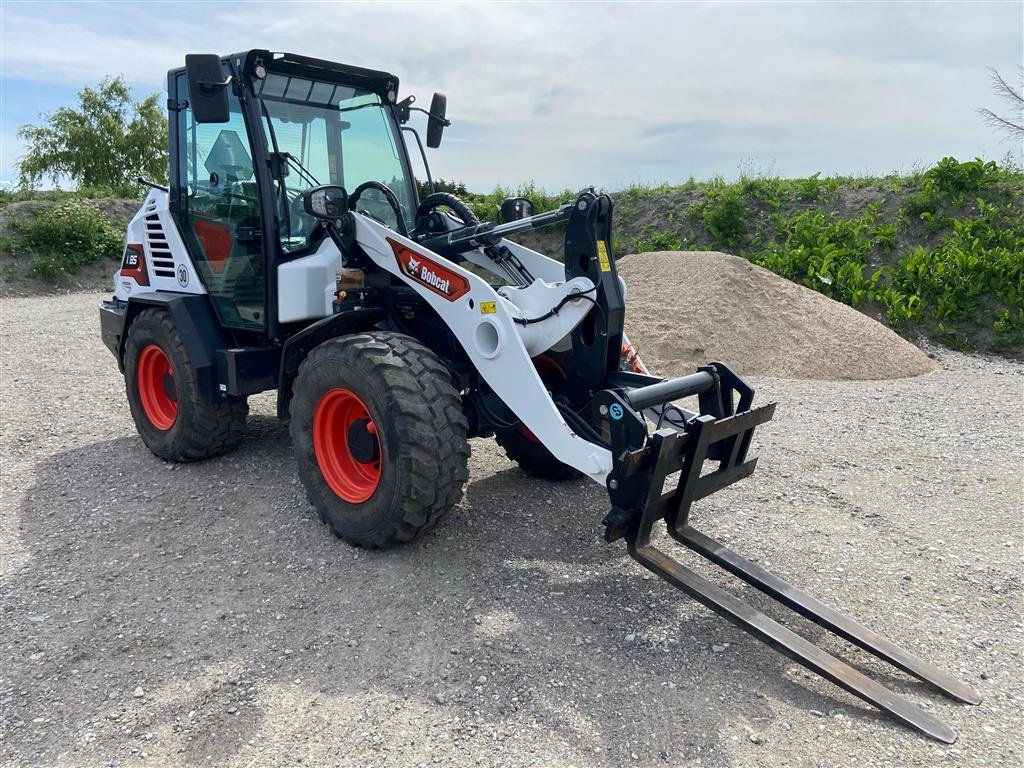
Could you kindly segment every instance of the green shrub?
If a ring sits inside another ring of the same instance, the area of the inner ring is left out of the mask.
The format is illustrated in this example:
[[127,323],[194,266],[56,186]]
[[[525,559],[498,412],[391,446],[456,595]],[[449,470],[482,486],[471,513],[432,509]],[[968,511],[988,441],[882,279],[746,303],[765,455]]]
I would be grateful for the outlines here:
[[823,183],[820,178],[820,171],[806,178],[797,181],[798,198],[804,201],[817,201],[823,188]]
[[904,199],[903,210],[908,216],[917,219],[927,214],[933,216],[941,211],[943,200],[941,195],[934,187],[926,186],[925,188],[910,194]]
[[778,210],[788,195],[787,183],[776,177],[742,177],[739,183],[741,188],[744,193],[763,203],[772,210]]
[[16,253],[34,256],[33,271],[41,276],[51,278],[105,258],[118,260],[122,254],[123,234],[116,230],[92,202],[81,199],[66,199],[41,212],[35,219],[25,222],[11,222],[18,239],[15,248]]
[[1019,349],[1024,348],[1024,308],[1019,307],[1015,310],[1003,309],[997,314],[993,327],[993,347],[998,350]]
[[657,251],[671,251],[680,250],[682,244],[680,238],[675,233],[664,231],[649,232],[635,240],[634,245],[634,252],[639,253]]
[[880,275],[865,276],[874,242],[873,234],[876,209],[870,206],[860,218],[852,220],[833,219],[816,209],[810,209],[789,219],[775,217],[780,242],[770,243],[754,260],[760,265],[833,298],[856,306],[872,299]]
[[989,325],[993,330],[997,343],[1003,347],[1020,344],[1024,335],[1024,233],[1024,211],[1012,204],[995,206],[978,199],[978,213],[975,217],[952,220],[950,232],[934,250],[920,246],[900,258],[891,270],[892,292],[881,299],[892,319],[903,320],[900,303],[903,297],[916,296],[920,304],[916,316],[943,322],[956,321]]
[[951,200],[958,205],[962,203],[967,195],[977,196],[1001,179],[1002,174],[997,164],[992,161],[986,162],[978,158],[974,160],[961,163],[951,157],[945,157],[924,174],[925,187],[930,188]]
[[729,185],[709,190],[707,200],[702,209],[702,218],[713,239],[724,247],[735,247],[741,243],[746,230],[746,221],[747,213],[742,190],[738,185]]

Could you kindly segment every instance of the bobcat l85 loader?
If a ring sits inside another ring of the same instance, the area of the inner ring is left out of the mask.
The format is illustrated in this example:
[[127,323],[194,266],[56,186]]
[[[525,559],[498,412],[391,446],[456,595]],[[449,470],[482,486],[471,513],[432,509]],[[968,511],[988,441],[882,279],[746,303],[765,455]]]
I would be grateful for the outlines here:
[[[113,297],[100,308],[102,337],[124,372],[129,407],[144,442],[159,458],[182,462],[211,457],[239,443],[250,394],[276,389],[278,416],[289,421],[298,471],[317,514],[339,537],[358,547],[385,547],[410,540],[434,526],[464,493],[470,437],[492,437],[530,474],[553,478],[582,475],[608,489],[611,511],[602,519],[608,541],[622,539],[637,562],[807,668],[932,738],[952,743],[956,734],[940,721],[689,570],[651,542],[655,525],[664,520],[670,537],[819,624],[956,699],[977,704],[976,692],[695,530],[688,522],[692,503],[751,474],[757,460],[748,456],[753,431],[772,417],[774,404],[753,407],[753,389],[721,362],[668,381],[648,373],[623,333],[625,290],[612,253],[612,200],[588,190],[554,211],[533,215],[527,200],[510,198],[502,207],[502,223],[480,222],[462,200],[436,192],[419,199],[410,164],[409,146],[427,158],[418,134],[408,123],[413,110],[427,113],[427,146],[438,147],[446,124],[446,98],[436,93],[428,111],[399,96],[399,80],[392,74],[294,55],[253,50],[229,56],[191,55],[168,75],[170,184],[152,187],[129,227]],[[554,223],[565,225],[565,248],[561,262],[523,247],[506,236]]]

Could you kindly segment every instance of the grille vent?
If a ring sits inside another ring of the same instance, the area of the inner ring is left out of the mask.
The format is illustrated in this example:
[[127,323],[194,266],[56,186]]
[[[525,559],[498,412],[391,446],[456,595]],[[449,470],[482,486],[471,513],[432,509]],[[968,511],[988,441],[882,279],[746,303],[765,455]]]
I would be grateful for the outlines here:
[[155,276],[175,278],[175,267],[173,255],[169,247],[166,236],[158,215],[155,201],[151,201],[145,209],[146,238],[150,253],[151,266]]

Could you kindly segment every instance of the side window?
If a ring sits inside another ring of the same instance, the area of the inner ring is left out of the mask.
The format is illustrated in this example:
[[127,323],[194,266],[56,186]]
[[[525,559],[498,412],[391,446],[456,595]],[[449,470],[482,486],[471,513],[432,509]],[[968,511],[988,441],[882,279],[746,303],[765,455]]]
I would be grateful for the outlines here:
[[[221,321],[226,326],[244,329],[262,329],[265,325],[265,283],[260,235],[260,209],[258,188],[243,113],[234,92],[229,92],[230,118],[227,123],[195,124],[190,108],[178,112],[179,176],[185,192],[184,208],[179,214],[180,228],[198,269],[211,296]],[[187,98],[187,79],[181,74],[178,81],[179,98]]]

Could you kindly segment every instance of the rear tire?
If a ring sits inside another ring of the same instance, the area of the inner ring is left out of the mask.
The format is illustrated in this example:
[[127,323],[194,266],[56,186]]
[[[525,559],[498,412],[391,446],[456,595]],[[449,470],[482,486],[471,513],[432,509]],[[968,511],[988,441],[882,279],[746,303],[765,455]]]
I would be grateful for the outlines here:
[[[504,451],[509,459],[517,463],[524,472],[533,477],[546,480],[559,481],[571,479],[581,475],[576,469],[558,460],[523,424],[515,429],[495,431],[495,440]],[[568,361],[568,357],[550,351],[532,359],[542,381],[550,394],[566,380],[564,368]]]
[[131,324],[125,344],[125,377],[127,397],[137,429],[147,447],[160,458],[176,462],[191,462],[216,456],[234,448],[241,442],[248,411],[246,398],[230,397],[213,405],[200,396],[195,375],[177,328],[168,314],[160,309],[149,309],[140,313]]
[[434,353],[407,335],[385,332],[371,332],[329,340],[311,351],[301,365],[292,390],[290,429],[299,475],[319,516],[337,536],[355,546],[384,549],[414,539],[433,527],[461,499],[468,474],[468,424],[448,370]]
[[495,439],[499,446],[503,448],[508,458],[517,463],[522,470],[529,475],[536,478],[555,481],[569,480],[580,475],[578,470],[560,461],[542,444],[536,441],[532,434],[523,434],[522,429],[495,431]]

